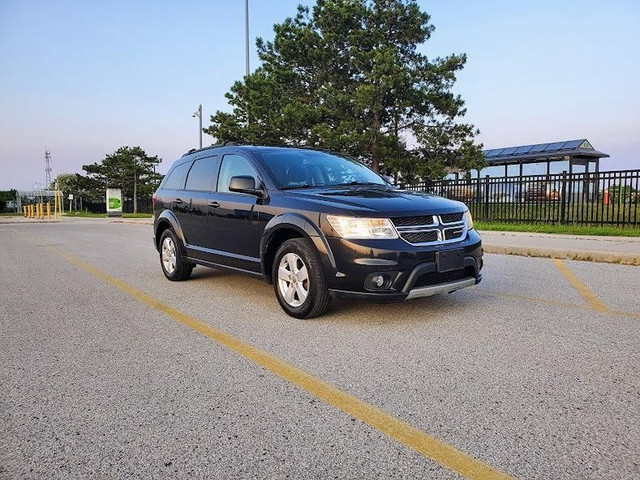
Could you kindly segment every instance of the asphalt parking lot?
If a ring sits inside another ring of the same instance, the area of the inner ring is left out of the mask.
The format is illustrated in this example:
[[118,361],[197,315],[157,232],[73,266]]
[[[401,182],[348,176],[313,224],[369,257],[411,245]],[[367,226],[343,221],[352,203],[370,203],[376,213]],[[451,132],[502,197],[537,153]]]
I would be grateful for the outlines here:
[[307,321],[293,320],[281,311],[270,285],[242,275],[198,267],[189,281],[171,284],[162,275],[149,226],[87,220],[54,224],[0,225],[0,323],[0,478],[408,478],[511,477],[540,479],[609,478],[640,478],[640,267],[487,254],[482,284],[453,294],[391,304],[339,300],[327,316]]

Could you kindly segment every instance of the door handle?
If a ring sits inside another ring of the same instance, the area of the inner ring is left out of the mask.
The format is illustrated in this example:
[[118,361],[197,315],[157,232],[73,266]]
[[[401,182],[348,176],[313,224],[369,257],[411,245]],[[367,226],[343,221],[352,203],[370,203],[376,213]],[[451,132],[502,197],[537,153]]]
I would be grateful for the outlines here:
[[174,203],[179,204],[183,203],[183,200],[179,198],[176,198],[174,201]]
[[208,202],[208,205],[214,208],[217,208],[221,205],[217,202],[215,201],[212,201]]

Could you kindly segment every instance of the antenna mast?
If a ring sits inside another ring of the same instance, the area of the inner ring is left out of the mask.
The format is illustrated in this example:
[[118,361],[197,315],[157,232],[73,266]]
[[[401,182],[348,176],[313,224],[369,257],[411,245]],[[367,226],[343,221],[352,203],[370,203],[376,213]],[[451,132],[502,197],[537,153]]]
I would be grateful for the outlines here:
[[51,163],[51,153],[49,150],[45,150],[45,188],[48,189],[51,187],[51,170],[52,172]]

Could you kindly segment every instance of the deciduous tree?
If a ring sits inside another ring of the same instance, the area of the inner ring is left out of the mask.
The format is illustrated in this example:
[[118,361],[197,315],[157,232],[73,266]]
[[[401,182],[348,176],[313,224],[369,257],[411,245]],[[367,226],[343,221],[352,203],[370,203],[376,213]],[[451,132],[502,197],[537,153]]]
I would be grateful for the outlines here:
[[94,190],[99,189],[103,195],[107,187],[121,187],[124,196],[133,198],[134,213],[137,213],[138,197],[150,197],[162,176],[155,173],[155,166],[162,161],[157,156],[149,157],[145,151],[138,146],[134,147],[122,146],[113,153],[106,156],[101,162],[82,166],[87,173],[85,184]]

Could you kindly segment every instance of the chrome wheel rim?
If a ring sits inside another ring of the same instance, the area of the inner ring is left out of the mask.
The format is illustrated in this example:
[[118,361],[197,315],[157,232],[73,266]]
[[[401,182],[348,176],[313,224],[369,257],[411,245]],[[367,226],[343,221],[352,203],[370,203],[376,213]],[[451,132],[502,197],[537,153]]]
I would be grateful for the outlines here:
[[161,256],[164,269],[170,276],[175,271],[176,267],[176,249],[175,244],[170,237],[166,237],[162,244]]
[[293,253],[288,253],[282,257],[279,264],[278,271],[278,285],[281,296],[288,305],[292,307],[299,307],[304,303],[308,296],[309,292],[309,278],[307,268],[301,257]]

